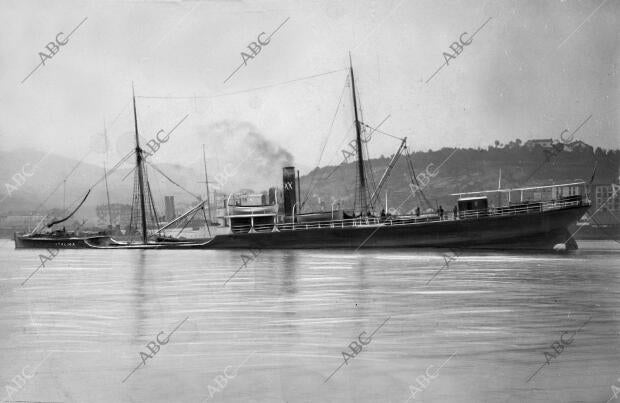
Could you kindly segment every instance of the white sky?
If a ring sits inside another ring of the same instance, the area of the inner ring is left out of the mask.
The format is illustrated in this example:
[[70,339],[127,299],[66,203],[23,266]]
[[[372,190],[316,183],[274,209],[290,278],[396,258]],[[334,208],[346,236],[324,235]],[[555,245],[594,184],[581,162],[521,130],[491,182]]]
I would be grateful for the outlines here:
[[[348,67],[348,50],[352,53],[365,121],[372,125],[391,115],[381,129],[398,136],[407,136],[413,151],[456,146],[474,147],[521,138],[558,138],[563,129],[574,129],[591,114],[592,118],[574,137],[598,147],[619,148],[618,76],[620,0],[564,1],[337,1],[15,1],[0,2],[0,138],[3,150],[32,147],[79,159],[94,147],[95,154],[103,151],[96,141],[106,120],[111,144],[110,165],[130,146],[133,127],[129,104],[132,80],[138,96],[211,96],[279,83]],[[215,137],[226,135],[208,128],[223,121],[253,125],[264,138],[292,153],[298,166],[315,167],[348,73],[344,71],[307,80],[226,97],[193,100],[137,99],[141,137],[152,138],[159,129],[170,129],[187,114],[191,115],[157,154],[158,161],[182,164],[199,160],[201,143],[207,143],[209,161],[241,158],[238,143]],[[349,92],[345,92],[345,109],[338,115],[321,164],[339,163],[352,117]],[[222,82],[242,61],[240,53],[262,32],[269,33],[286,19],[290,18],[261,52],[226,83]],[[428,83],[424,83],[444,61],[442,54],[464,32],[472,33],[490,17],[491,21],[475,36],[472,44]],[[38,54],[61,31],[67,34],[87,16],[87,20],[57,54],[22,84],[22,80],[40,61]],[[373,156],[393,153],[399,144],[393,139],[377,135],[370,145]]]

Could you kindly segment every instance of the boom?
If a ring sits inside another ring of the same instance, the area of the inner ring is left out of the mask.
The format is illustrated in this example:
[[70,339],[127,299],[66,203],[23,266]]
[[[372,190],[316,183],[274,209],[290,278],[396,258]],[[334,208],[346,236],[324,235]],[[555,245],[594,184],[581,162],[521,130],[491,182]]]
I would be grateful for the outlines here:
[[394,166],[405,148],[406,142],[406,136],[402,141],[397,151],[392,158],[379,182],[379,183],[373,194],[371,196],[370,205],[374,205],[375,202],[378,198],[380,194],[382,188],[389,177]]

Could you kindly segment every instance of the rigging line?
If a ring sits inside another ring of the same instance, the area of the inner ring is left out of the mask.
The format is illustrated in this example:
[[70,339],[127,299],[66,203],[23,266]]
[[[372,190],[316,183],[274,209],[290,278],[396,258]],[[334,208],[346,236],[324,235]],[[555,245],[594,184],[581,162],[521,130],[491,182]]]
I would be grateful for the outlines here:
[[599,226],[598,230],[600,230],[606,234],[609,238],[615,242],[620,244],[620,241],[614,238],[614,235],[607,231],[599,221],[593,216],[592,217],[589,217],[596,222]]
[[132,203],[130,213],[130,221],[128,230],[129,234],[129,243],[131,244],[133,241],[133,233],[134,235],[133,228],[134,218],[135,210],[134,210],[136,202],[137,181],[136,179],[137,171],[134,171],[134,182],[132,198]]
[[144,214],[139,210],[140,202],[140,198],[139,191],[140,193],[139,179],[138,181],[139,174],[138,169],[134,169],[134,178],[133,182],[134,186],[133,191],[132,211],[131,213],[133,218],[135,215],[134,224],[135,227],[132,227],[132,234],[129,242],[134,242],[134,236],[142,232],[138,228],[139,223],[142,217],[141,214]]
[[[359,122],[362,124],[373,130],[364,138],[364,142],[369,142],[371,139],[372,134],[388,120],[391,116],[391,114],[389,114],[375,127],[377,128],[374,128],[368,125],[364,125],[366,124],[362,122]],[[404,139],[398,139],[402,141]]]
[[209,225],[209,221],[208,221],[204,207],[204,205],[201,210],[202,210],[204,219],[205,219],[206,227],[208,231],[209,237],[211,237],[210,227]]
[[[368,145],[366,142],[364,145],[367,157],[366,177],[370,179],[369,184],[370,186],[367,187],[367,194],[369,202],[370,200],[370,196],[373,194],[369,191],[371,186],[373,188],[373,192],[376,191],[376,184],[374,176],[374,171],[368,150]],[[372,204],[369,206],[372,208]]]
[[[134,150],[130,152],[124,157],[107,172],[108,178],[112,173],[116,172],[122,163],[123,163],[128,159],[134,155],[135,151],[136,150]],[[91,189],[98,185],[100,183],[105,179],[105,175],[103,175],[90,187]],[[137,168],[135,166],[122,180],[134,170]]]
[[[332,171],[324,178],[323,179],[325,180],[330,178],[332,174],[333,174],[339,169],[342,167],[343,163],[339,163],[341,164],[336,165]],[[352,123],[347,130],[339,146],[339,148],[346,139],[348,136],[350,131],[352,130],[354,123]],[[335,157],[333,157],[326,166],[330,166]]]
[[80,203],[68,216],[60,218],[61,219],[56,219],[47,225],[47,228],[51,228],[54,225],[59,224],[67,220],[72,217],[75,213],[83,204],[86,200],[91,191],[91,189],[89,189],[84,197]]
[[145,162],[152,167],[158,172],[172,183],[199,201],[203,200],[198,196],[189,191],[182,186],[177,183],[169,177],[158,168],[152,163],[148,161]]
[[343,86],[337,107],[333,117],[331,121],[327,136],[323,144],[321,152],[318,160],[316,166],[318,167],[322,159],[328,140],[331,135],[333,128],[334,123],[341,106],[343,97],[346,87],[346,81]]
[[197,210],[192,213],[191,217],[186,217],[186,220],[183,226],[177,235],[176,238],[178,238],[185,229],[190,223],[198,211],[199,210]]
[[[327,135],[323,143],[322,147],[316,166],[318,168],[323,157],[325,149],[333,128],[334,123],[340,108],[346,87],[346,79],[340,95],[340,96],[336,110],[330,124],[329,130]],[[315,185],[316,175],[318,173],[318,169],[317,169],[313,175],[310,183],[308,192],[307,192],[304,200],[301,205],[301,208],[303,208],[309,196]]]
[[283,85],[305,80],[348,70],[349,69],[341,69],[299,78],[286,81],[274,84],[242,90],[230,92],[208,96],[136,96],[136,98],[149,99],[192,99],[210,99],[233,95],[265,89]]
[[114,119],[113,118],[111,125],[110,123],[110,128],[112,128],[117,121],[124,112],[126,107],[131,104],[131,99],[128,100],[128,101],[123,107]]
[[414,168],[408,148],[407,149],[407,159],[409,167],[411,171],[410,173],[410,177],[411,179],[411,174],[413,174],[413,179],[414,179],[420,193],[421,194],[424,201],[427,205],[427,207],[432,209],[432,204],[429,202],[420,186],[416,176]]
[[49,199],[58,189],[73,173],[83,161],[90,153],[90,151],[88,151],[77,164],[74,165],[74,166],[66,176],[59,183],[46,198],[35,210],[34,214],[38,213],[39,210]]
[[156,228],[160,228],[160,225],[156,208],[154,200],[152,193],[150,189],[150,185],[147,181],[148,198],[149,196],[151,211],[151,219],[155,224]]
[[[354,189],[355,194],[354,192],[353,202],[354,200],[353,207],[353,214],[355,218],[355,214],[356,208],[358,204],[358,198],[360,198],[359,202],[361,206],[361,198],[360,199],[361,192],[359,192],[359,180],[360,176],[359,175],[359,171],[355,168],[356,177]],[[360,211],[360,217],[362,214]],[[361,211],[361,207],[360,208]]]
[[126,178],[134,172],[137,168],[138,167],[134,167],[120,180],[124,182]]
[[145,168],[143,173],[146,183],[146,190],[150,204],[151,211],[152,217],[151,215],[151,220],[155,222],[156,226],[156,229],[160,227],[156,210],[150,185],[148,178],[147,170]]
[[[364,144],[365,149],[367,157],[367,166],[365,167],[366,173],[367,178],[369,178],[369,183],[373,188],[372,193],[370,187],[367,187],[367,195],[370,201],[373,193],[377,191],[377,187],[374,175],[374,170],[368,149],[368,143],[370,140],[370,136],[388,119],[392,115],[389,115],[375,128],[360,122],[363,126],[365,135],[366,131],[366,127],[371,129],[371,132],[364,138],[368,139]],[[375,207],[371,205],[371,209]]]
[[[153,185],[152,186],[157,188],[157,195],[164,195],[165,193],[166,192],[162,192],[162,181],[160,180],[154,180],[154,182],[152,185],[149,181],[149,186]],[[159,221],[157,220],[157,228],[158,230],[161,226],[159,225]],[[165,220],[165,205],[164,207],[163,216]],[[155,214],[157,218],[157,216],[159,215]]]
[[[364,138],[367,139],[364,144],[368,158],[368,163],[370,167],[371,173],[371,177],[372,185],[375,189],[373,192],[376,191],[376,186],[374,175],[374,171],[372,167],[372,164],[370,160],[370,155],[368,151],[368,143],[373,133],[379,129],[382,125],[392,116],[388,114],[377,126],[378,127],[374,128],[361,122],[360,123],[366,127],[370,128],[371,132]],[[369,196],[372,196],[369,189],[368,190]]]
[[[378,132],[378,133],[386,135],[391,137],[402,141],[404,139],[382,131],[377,128],[373,128],[372,126],[365,124],[367,123],[361,123],[365,126]],[[381,125],[377,126],[378,127]]]

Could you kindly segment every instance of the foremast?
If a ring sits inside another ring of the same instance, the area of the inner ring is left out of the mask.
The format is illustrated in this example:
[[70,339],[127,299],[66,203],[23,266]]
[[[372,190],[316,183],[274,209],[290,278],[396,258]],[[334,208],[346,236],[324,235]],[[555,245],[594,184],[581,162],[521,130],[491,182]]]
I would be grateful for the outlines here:
[[135,92],[132,83],[132,91],[133,105],[134,117],[135,137],[136,145],[135,149],[136,159],[136,163],[139,187],[139,195],[142,236],[142,240],[143,244],[147,244],[147,233],[146,214],[144,194],[144,188],[143,159],[142,150],[140,146],[139,139],[137,117],[135,96]]
[[357,156],[357,165],[358,169],[359,185],[358,189],[360,205],[360,211],[363,216],[368,213],[368,207],[365,172],[362,149],[361,132],[361,123],[359,120],[354,75],[351,58],[351,54],[349,53],[351,83],[355,122],[356,134]]

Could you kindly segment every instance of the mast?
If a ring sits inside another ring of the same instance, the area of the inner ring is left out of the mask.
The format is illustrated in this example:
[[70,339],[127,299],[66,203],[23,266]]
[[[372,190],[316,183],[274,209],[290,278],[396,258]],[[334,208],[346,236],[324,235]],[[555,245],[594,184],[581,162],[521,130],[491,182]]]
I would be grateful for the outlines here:
[[297,171],[297,198],[298,202],[297,207],[297,214],[301,214],[301,206],[299,203],[301,199],[300,194],[301,185],[300,180],[300,173],[298,169]]
[[136,163],[138,172],[139,192],[140,205],[141,217],[142,240],[145,245],[147,242],[147,230],[145,210],[144,190],[143,167],[143,162],[142,151],[140,147],[139,141],[137,117],[136,109],[135,94],[132,82],[132,91],[133,105],[134,117],[135,137],[136,145],[135,149],[136,157]]
[[356,134],[358,165],[358,174],[360,182],[359,187],[359,194],[361,213],[363,215],[367,215],[368,207],[366,196],[366,186],[364,166],[361,137],[361,125],[359,121],[356,95],[354,75],[351,58],[351,54],[349,52],[350,66],[350,72],[352,87],[352,93],[354,110]]
[[105,123],[105,119],[104,122],[104,133],[105,149],[104,170],[105,186],[106,188],[107,204],[109,216],[109,224],[112,229],[113,226],[112,213],[111,209],[109,191],[108,187],[107,174],[106,164],[108,153],[108,148],[107,129]]
[[206,192],[207,198],[207,203],[209,219],[213,223],[212,214],[210,200],[210,195],[209,184],[208,180],[207,169],[205,153],[205,146],[203,143],[202,147],[203,155],[203,161],[205,177]]
[[104,173],[106,192],[107,200],[107,204],[109,216],[109,223],[110,227],[113,227],[112,214],[110,202],[109,190],[108,188],[107,173],[106,164],[104,160]]

